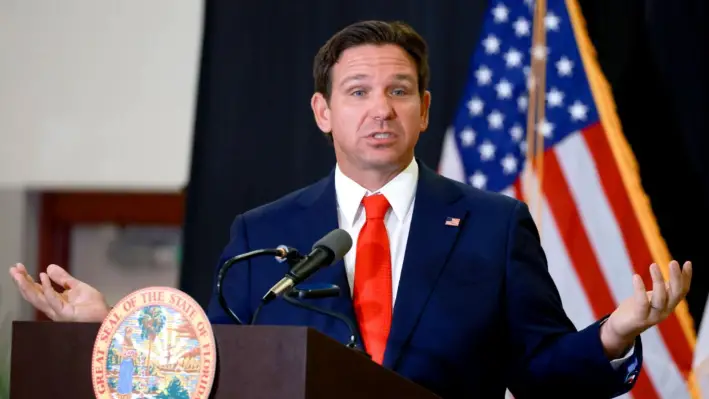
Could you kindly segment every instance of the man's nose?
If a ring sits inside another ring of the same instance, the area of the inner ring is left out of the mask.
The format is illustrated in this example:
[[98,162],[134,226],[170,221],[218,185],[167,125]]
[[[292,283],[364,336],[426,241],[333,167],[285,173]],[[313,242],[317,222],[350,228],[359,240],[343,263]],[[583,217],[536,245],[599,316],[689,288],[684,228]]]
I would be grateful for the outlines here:
[[372,106],[371,111],[372,117],[379,120],[385,120],[392,119],[395,115],[394,107],[392,106],[391,99],[386,93],[381,93],[374,97]]

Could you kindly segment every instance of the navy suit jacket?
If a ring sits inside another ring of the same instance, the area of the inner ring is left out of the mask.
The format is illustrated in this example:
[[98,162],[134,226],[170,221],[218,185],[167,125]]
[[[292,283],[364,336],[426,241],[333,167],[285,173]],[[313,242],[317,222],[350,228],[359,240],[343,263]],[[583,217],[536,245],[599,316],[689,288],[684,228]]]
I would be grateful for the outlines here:
[[[535,224],[525,204],[503,195],[482,191],[440,176],[419,161],[420,171],[410,232],[383,365],[444,397],[503,398],[507,386],[517,398],[580,397],[610,397],[627,392],[632,388],[642,362],[642,349],[640,339],[635,342],[634,354],[615,371],[603,351],[599,333],[600,320],[578,332],[566,315],[557,290],[549,273]],[[236,217],[231,228],[231,238],[220,261],[251,250],[289,244],[307,253],[314,242],[338,226],[334,172],[319,182]],[[262,297],[286,273],[288,266],[266,256],[232,267],[223,285],[226,301],[242,320],[250,320]],[[280,298],[263,307],[258,316],[258,324],[310,326],[343,343],[348,342],[350,334],[345,324],[333,318],[292,306]],[[313,300],[318,306],[341,312],[356,321],[344,265],[340,262],[316,272],[308,281],[338,284],[342,290],[340,297]],[[233,323],[220,306],[215,293],[206,311],[212,323]],[[460,218],[459,226],[445,225],[447,217]]]

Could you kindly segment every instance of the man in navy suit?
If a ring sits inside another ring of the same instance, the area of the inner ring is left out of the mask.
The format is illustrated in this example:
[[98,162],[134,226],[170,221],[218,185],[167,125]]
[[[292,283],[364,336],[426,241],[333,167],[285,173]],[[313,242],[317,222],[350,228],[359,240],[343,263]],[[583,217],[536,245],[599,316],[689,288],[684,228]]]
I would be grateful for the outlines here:
[[[319,271],[307,281],[330,283],[347,289],[341,297],[316,300],[318,306],[343,313],[356,321],[365,347],[373,360],[445,397],[503,398],[506,387],[517,397],[612,397],[631,390],[642,363],[641,333],[665,319],[688,292],[691,279],[691,264],[670,263],[670,280],[666,284],[657,265],[650,265],[654,289],[647,293],[639,276],[634,277],[634,295],[621,303],[613,313],[578,332],[567,317],[549,272],[536,227],[525,204],[505,196],[483,191],[441,177],[413,156],[419,134],[427,128],[429,106],[427,50],[423,39],[406,24],[371,21],[351,25],[331,38],[314,58],[315,91],[311,103],[317,125],[332,140],[338,164],[323,180],[235,218],[230,239],[221,260],[255,249],[285,244],[305,249],[333,229],[342,228],[350,233],[354,244],[343,260]],[[108,309],[99,292],[53,265],[40,277],[42,284],[32,287],[23,265],[10,269],[24,297],[54,320],[102,320]],[[257,258],[230,270],[223,287],[228,304],[242,320],[251,320],[264,294],[287,272],[287,266],[266,258]],[[345,344],[351,333],[339,320],[294,307],[279,298],[261,309],[257,323],[310,326]],[[232,323],[214,296],[207,310],[212,323]],[[49,278],[73,291],[62,304],[53,293]]]
[[[674,283],[668,300],[660,272],[654,265],[652,275],[659,289],[649,302],[640,281],[636,297],[622,304],[614,314],[577,332],[565,314],[556,288],[548,272],[535,224],[525,204],[505,196],[486,192],[441,177],[413,156],[419,134],[426,129],[431,96],[426,90],[428,75],[425,43],[408,25],[368,22],[350,26],[330,39],[316,56],[314,68],[315,90],[311,104],[318,127],[331,137],[338,163],[331,174],[317,183],[237,217],[231,229],[231,241],[224,252],[222,261],[238,254],[283,243],[305,249],[333,229],[341,228],[349,232],[355,242],[343,261],[319,271],[308,281],[331,283],[348,288],[348,294],[335,299],[319,300],[318,305],[344,314],[357,321],[366,345],[374,360],[446,397],[502,397],[507,386],[517,397],[546,397],[573,392],[575,396],[610,397],[630,391],[643,360],[639,333],[669,314],[688,289],[690,266],[682,277],[678,264],[672,265]],[[264,294],[287,272],[287,266],[275,267],[272,259],[257,259],[233,269],[224,288],[230,305],[241,318],[250,319]],[[258,315],[259,324],[309,325],[345,343],[350,331],[339,321],[280,302],[268,304]],[[372,245],[360,245],[365,229],[377,225],[386,232],[375,242],[386,249],[386,258],[368,253]],[[231,322],[214,296],[207,311],[214,323]],[[376,210],[375,198],[383,199],[385,211]]]

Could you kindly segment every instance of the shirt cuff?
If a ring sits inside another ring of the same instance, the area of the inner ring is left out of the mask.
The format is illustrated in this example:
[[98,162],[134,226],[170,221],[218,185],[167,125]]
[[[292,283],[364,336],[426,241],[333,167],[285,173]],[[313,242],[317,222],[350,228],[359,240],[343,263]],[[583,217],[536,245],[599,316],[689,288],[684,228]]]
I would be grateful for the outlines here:
[[610,361],[612,369],[617,371],[625,362],[633,356],[635,347],[634,343],[631,347],[623,357],[616,359]]
[[[626,351],[625,355],[620,358],[611,360],[610,364],[614,371],[616,371],[630,359],[634,356],[635,343],[633,343],[629,350]],[[635,367],[635,362],[628,366],[628,372],[633,372]],[[600,325],[603,325],[607,320],[607,318],[601,321]]]

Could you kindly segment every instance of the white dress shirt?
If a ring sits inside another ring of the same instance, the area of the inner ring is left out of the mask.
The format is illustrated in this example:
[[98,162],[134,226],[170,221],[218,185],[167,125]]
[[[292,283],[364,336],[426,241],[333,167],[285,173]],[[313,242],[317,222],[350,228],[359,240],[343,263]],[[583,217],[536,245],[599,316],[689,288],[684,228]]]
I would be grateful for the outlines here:
[[394,305],[402,269],[414,206],[414,201],[419,171],[417,162],[413,160],[406,168],[378,191],[370,192],[343,174],[337,165],[335,172],[335,185],[337,198],[339,227],[349,233],[353,241],[351,249],[344,257],[344,261],[351,294],[354,283],[354,276],[356,257],[357,241],[360,231],[366,220],[365,209],[361,202],[365,196],[379,193],[385,196],[391,207],[387,212],[384,220],[390,242],[392,275],[392,306]]
[[[392,308],[395,302],[413,213],[419,170],[418,165],[414,159],[403,171],[379,190],[375,192],[371,192],[343,174],[338,165],[335,171],[335,185],[338,208],[338,217],[339,227],[349,233],[353,241],[351,250],[343,257],[351,295],[354,281],[357,241],[360,231],[366,220],[365,209],[361,202],[365,196],[379,193],[385,196],[391,206],[385,216],[385,225],[389,236],[391,255],[392,277]],[[634,344],[629,351],[620,358],[611,360],[611,366],[617,370],[634,352]]]

